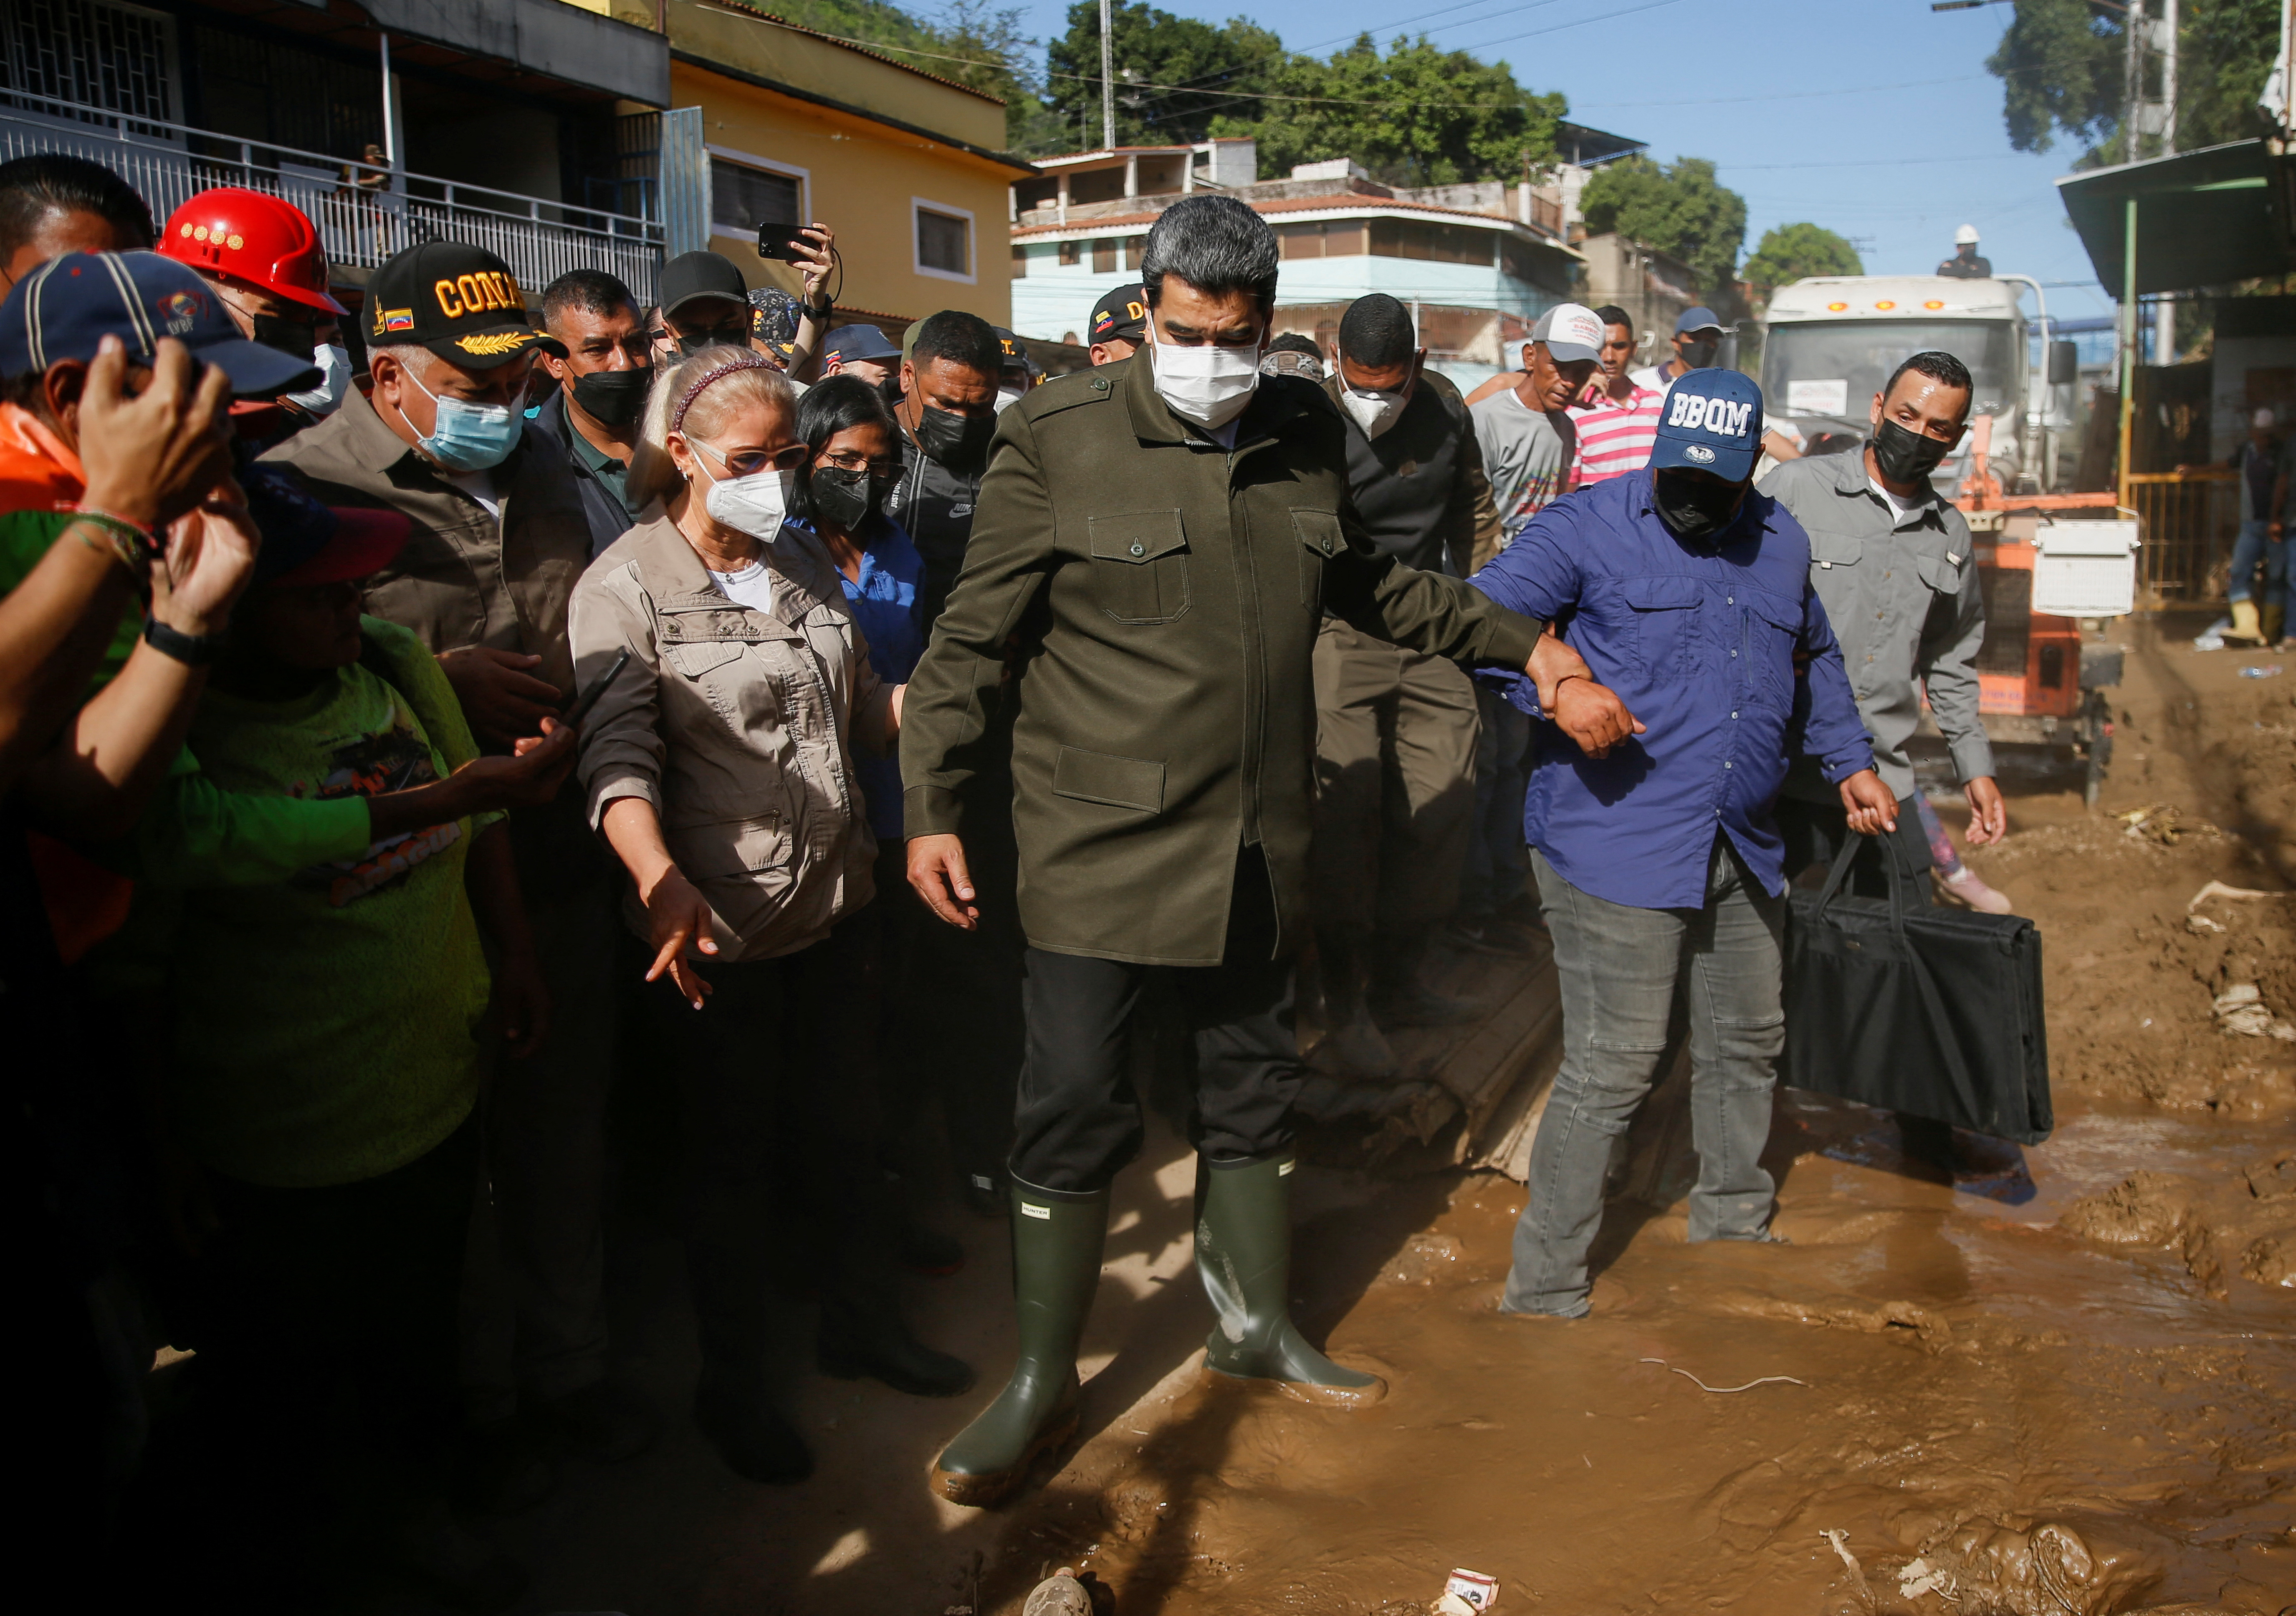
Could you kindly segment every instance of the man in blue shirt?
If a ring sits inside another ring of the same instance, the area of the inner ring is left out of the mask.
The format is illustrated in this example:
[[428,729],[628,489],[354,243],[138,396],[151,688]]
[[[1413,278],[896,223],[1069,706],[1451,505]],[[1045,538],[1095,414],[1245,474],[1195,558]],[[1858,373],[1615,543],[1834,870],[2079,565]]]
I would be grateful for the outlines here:
[[[1578,1317],[1588,1310],[1587,1253],[1600,1220],[1611,1143],[1627,1130],[1665,1046],[1677,980],[1686,974],[1699,1178],[1690,1201],[1690,1239],[1768,1240],[1774,1185],[1759,1159],[1767,1136],[1775,1062],[1783,1048],[1781,942],[1785,915],[1783,845],[1772,813],[1792,756],[1815,756],[1861,834],[1895,826],[1896,798],[1878,778],[1834,636],[1809,582],[1808,537],[1785,508],[1750,488],[1764,426],[1759,390],[1738,372],[1702,369],[1673,382],[1648,466],[1552,503],[1472,583],[1505,607],[1549,620],[1636,718],[1634,735],[1592,752],[1568,739],[1578,679],[1559,685],[1525,804],[1525,826],[1560,975],[1566,1051],[1533,1150],[1504,1310]],[[1526,681],[1510,677],[1509,699],[1542,719]]]

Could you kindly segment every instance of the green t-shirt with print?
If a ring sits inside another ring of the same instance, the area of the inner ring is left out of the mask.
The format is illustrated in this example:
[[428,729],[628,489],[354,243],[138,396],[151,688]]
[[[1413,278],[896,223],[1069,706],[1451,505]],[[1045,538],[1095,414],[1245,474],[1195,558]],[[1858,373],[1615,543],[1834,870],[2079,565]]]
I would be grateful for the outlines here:
[[[370,845],[353,857],[312,864],[283,883],[152,894],[174,915],[162,924],[176,1029],[170,1112],[179,1135],[200,1160],[227,1176],[266,1186],[308,1187],[369,1179],[416,1160],[450,1135],[473,1110],[485,1058],[478,1037],[490,984],[463,875],[472,839],[491,817],[446,824]],[[224,792],[306,800],[369,796],[422,784],[477,756],[472,736],[438,663],[406,629],[369,617],[361,627],[389,660],[390,683],[363,664],[346,668],[307,697],[283,702],[246,701],[212,689],[204,696],[188,745]]]

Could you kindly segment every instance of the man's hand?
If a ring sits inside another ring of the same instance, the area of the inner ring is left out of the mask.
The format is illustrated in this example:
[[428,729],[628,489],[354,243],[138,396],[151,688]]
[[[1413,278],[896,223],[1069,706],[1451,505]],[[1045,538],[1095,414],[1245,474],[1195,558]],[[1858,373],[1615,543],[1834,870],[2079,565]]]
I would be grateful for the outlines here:
[[792,264],[800,273],[803,302],[809,306],[817,305],[833,264],[833,233],[824,225],[814,221],[800,231],[791,244]]
[[1972,815],[1965,840],[1969,846],[1978,846],[2000,842],[2006,835],[2006,816],[2005,802],[1994,777],[1981,776],[1967,781],[1964,792]]
[[1860,834],[1870,835],[1896,831],[1898,800],[1870,767],[1841,781],[1839,789],[1851,830]]
[[1591,678],[1591,670],[1578,652],[1549,629],[1540,636],[1524,672],[1534,683],[1541,711],[1551,715],[1555,711],[1559,684],[1570,677]]
[[436,659],[453,687],[473,732],[482,739],[504,745],[534,733],[540,723],[556,712],[563,693],[528,671],[541,663],[538,656],[472,645],[443,652]]
[[1561,729],[1588,756],[1600,759],[1636,734],[1646,733],[1646,726],[1634,717],[1615,693],[1586,677],[1570,678],[1560,685],[1554,706],[1546,710]]
[[511,756],[489,755],[477,758],[459,767],[451,777],[458,789],[458,817],[467,814],[545,806],[554,799],[574,765],[578,753],[578,728],[547,718],[542,719],[542,735],[520,737]]
[[236,484],[226,481],[195,510],[177,519],[169,528],[162,564],[152,569],[152,616],[165,626],[194,636],[209,637],[224,632],[234,603],[251,578],[261,542]]
[[117,336],[105,336],[88,366],[77,412],[78,448],[86,477],[83,504],[156,530],[196,507],[230,472],[227,378],[219,366],[201,365],[177,339],[160,338],[152,358],[151,380],[139,396],[126,394],[127,356]]
[[519,1061],[530,1058],[539,1050],[548,1033],[551,1016],[550,999],[540,965],[529,948],[515,954],[504,953],[498,957],[493,974],[491,1008],[507,1054]]
[[696,1011],[701,1009],[710,986],[699,976],[688,954],[689,948],[711,956],[719,952],[711,932],[712,913],[707,901],[673,865],[642,897],[649,916],[650,939],[659,951],[644,979],[651,983],[668,972],[676,989]]
[[978,929],[979,910],[972,901],[976,896],[959,836],[945,833],[912,838],[906,843],[907,878],[914,890],[939,918],[952,926],[969,931]]

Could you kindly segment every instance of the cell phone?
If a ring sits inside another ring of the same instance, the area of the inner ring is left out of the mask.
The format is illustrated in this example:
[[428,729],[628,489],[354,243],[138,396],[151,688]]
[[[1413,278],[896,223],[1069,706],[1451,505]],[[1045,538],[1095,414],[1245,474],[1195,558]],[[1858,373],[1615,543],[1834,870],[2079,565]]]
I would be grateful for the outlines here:
[[632,652],[626,645],[603,677],[578,695],[572,706],[569,708],[562,721],[569,726],[578,726],[631,660]]
[[768,224],[758,227],[757,250],[761,258],[796,263],[795,248],[799,245],[801,234],[808,226],[802,225]]

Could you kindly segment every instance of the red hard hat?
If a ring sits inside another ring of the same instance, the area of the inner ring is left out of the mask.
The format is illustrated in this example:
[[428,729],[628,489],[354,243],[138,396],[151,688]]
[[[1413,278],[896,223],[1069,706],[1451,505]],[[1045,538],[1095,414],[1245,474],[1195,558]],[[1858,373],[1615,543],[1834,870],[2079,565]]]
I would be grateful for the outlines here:
[[348,312],[329,294],[326,256],[312,221],[300,210],[277,196],[242,188],[221,187],[197,193],[169,217],[156,250],[199,271],[225,275],[308,308],[342,316]]

